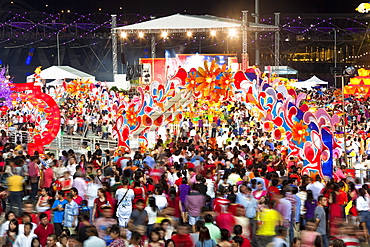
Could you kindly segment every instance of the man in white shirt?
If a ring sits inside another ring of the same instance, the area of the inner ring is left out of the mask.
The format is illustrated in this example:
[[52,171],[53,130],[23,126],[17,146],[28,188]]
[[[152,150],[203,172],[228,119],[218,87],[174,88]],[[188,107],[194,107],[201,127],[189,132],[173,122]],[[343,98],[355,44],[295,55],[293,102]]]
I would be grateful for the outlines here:
[[115,196],[117,201],[117,208],[116,215],[119,221],[119,226],[122,227],[126,228],[130,219],[130,218],[132,211],[132,201],[134,198],[134,193],[132,189],[129,189],[129,182],[126,178],[122,181],[123,185],[123,188],[118,189]]
[[35,229],[36,229],[37,226],[38,225],[32,222],[32,218],[30,214],[26,213],[25,212],[22,216],[22,220],[23,224],[19,224],[19,229],[18,227],[19,234],[24,234],[25,229],[24,231],[25,226],[27,223],[31,223],[32,227],[31,230],[31,234],[33,234]]
[[313,194],[314,199],[317,201],[322,189],[324,188],[324,185],[320,182],[321,180],[321,178],[318,174],[316,177],[316,181],[314,183],[310,184],[308,184],[306,188],[307,190],[311,190]]
[[69,161],[69,163],[66,168],[67,171],[70,171],[72,177],[75,174],[77,165],[76,160],[74,157],[71,157]]
[[98,235],[97,230],[95,226],[89,226],[86,231],[86,235],[90,237],[88,239],[84,241],[83,246],[84,247],[92,247],[90,246],[99,247],[106,247],[106,244],[104,240],[99,238]]
[[156,200],[156,204],[159,210],[163,210],[167,205],[168,203],[166,198],[163,194],[163,190],[161,188],[157,188],[156,190],[156,194],[154,196]]
[[24,233],[19,233],[13,245],[13,247],[20,247],[31,246],[31,243],[33,238],[37,238],[37,234],[36,236],[33,232],[31,232],[33,229],[33,225],[29,222],[24,224]]
[[76,176],[73,182],[72,186],[75,187],[81,196],[81,197],[85,199],[85,195],[86,193],[87,187],[85,179],[83,179],[83,175],[81,171],[77,171],[79,172],[76,172]]

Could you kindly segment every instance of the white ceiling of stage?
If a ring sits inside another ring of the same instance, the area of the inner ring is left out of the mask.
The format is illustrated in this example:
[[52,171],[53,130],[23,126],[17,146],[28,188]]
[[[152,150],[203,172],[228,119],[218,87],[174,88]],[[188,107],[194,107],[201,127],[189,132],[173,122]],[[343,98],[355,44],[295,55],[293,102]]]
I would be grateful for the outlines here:
[[[52,66],[48,68],[41,71],[40,75],[41,79],[52,79],[56,80],[73,79],[78,79],[82,78],[87,80],[87,79],[93,82],[95,82],[95,78],[94,76],[81,71],[76,69],[69,66]],[[31,76],[27,77],[27,79],[30,77],[34,77],[33,76],[32,74]]]
[[[223,18],[207,15],[192,15],[174,14],[174,15],[158,18],[139,23],[134,24],[116,28],[116,30],[120,31],[124,31],[133,33],[137,32],[154,33],[158,33],[166,30],[171,31],[178,32],[191,31],[200,32],[208,30],[227,30],[231,28],[241,28],[242,24],[242,21],[225,18]],[[248,29],[255,32],[257,28],[260,31],[274,31],[278,30],[278,27],[274,26],[257,23],[249,23]]]

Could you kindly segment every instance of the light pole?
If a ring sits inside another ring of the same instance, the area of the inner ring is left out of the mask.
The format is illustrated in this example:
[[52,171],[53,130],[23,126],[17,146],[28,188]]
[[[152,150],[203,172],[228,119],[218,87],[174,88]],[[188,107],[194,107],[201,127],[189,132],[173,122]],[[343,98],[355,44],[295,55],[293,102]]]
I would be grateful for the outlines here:
[[346,150],[346,121],[347,115],[345,111],[345,105],[344,100],[345,102],[344,89],[344,81],[345,75],[334,75],[336,80],[337,77],[341,77],[342,87],[342,104],[343,122],[343,130],[344,148],[344,161],[347,167],[348,167],[348,158]]
[[58,31],[57,34],[56,38],[57,36],[57,63],[59,67],[60,65],[60,50],[59,41],[59,37],[60,31]]
[[[336,73],[337,61],[337,43],[336,30],[337,29],[333,28],[334,32],[334,73]],[[337,87],[337,77],[334,77],[335,81],[335,87]]]

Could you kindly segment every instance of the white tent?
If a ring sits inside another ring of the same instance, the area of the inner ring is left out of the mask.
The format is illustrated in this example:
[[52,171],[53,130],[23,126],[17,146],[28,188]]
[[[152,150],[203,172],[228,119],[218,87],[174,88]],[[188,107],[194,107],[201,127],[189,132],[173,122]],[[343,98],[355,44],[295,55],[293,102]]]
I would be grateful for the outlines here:
[[319,85],[326,85],[329,83],[326,81],[324,81],[314,75],[315,76],[313,76],[309,79],[305,81],[301,81],[304,83]]
[[[174,14],[174,15],[158,18],[135,24],[119,27],[115,30],[121,31],[125,31],[129,33],[143,32],[148,33],[159,33],[166,30],[172,32],[177,32],[175,33],[190,31],[199,32],[203,32],[207,30],[205,29],[224,31],[229,29],[234,28],[238,29],[242,27],[242,21],[223,18],[207,15],[192,15]],[[249,23],[248,30],[253,31],[257,31],[254,29],[258,29],[260,31],[275,31],[279,28],[275,26],[256,23]]]
[[[51,79],[57,80],[74,79],[82,79],[89,80],[93,82],[95,82],[95,76],[86,73],[71,67],[67,66],[53,66],[48,68],[41,71],[40,76],[42,80]],[[29,81],[33,81],[34,77],[34,75],[32,75],[27,77],[27,82]]]
[[309,79],[305,81],[303,81],[292,83],[292,87],[293,86],[297,88],[305,88],[310,89],[315,86],[320,85],[326,85],[329,83],[326,81],[324,81],[315,76],[314,76]]

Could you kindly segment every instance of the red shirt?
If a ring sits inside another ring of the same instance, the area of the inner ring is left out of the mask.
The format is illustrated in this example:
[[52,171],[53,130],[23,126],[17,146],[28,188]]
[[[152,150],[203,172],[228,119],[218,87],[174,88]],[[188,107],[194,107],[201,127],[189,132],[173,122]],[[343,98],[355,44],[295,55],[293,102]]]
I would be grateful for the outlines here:
[[83,198],[81,196],[77,195],[77,197],[73,199],[79,206],[82,202],[83,200]]
[[341,205],[345,205],[348,201],[348,199],[347,195],[344,191],[340,190],[339,191],[339,195],[337,197],[337,203]]
[[246,238],[242,236],[241,236],[243,239],[243,243],[241,247],[251,247],[250,241]]
[[270,199],[274,199],[274,195],[279,194],[280,192],[278,188],[273,186],[269,186],[271,187],[268,187],[268,195]]
[[40,241],[41,246],[44,247],[45,247],[47,242],[47,238],[50,234],[54,234],[54,226],[51,224],[49,223],[45,226],[41,225],[43,224],[38,225],[34,232],[38,237]]
[[220,213],[216,218],[216,225],[221,229],[226,229],[231,233],[233,232],[233,228],[235,224],[235,220],[232,214],[230,213]]
[[181,235],[177,234],[173,236],[172,235],[172,239],[175,243],[175,246],[178,247],[192,247],[194,246],[193,242],[190,237],[190,234]]
[[224,212],[226,211],[228,204],[229,206],[230,201],[224,198],[215,198],[213,202],[213,209],[214,211],[219,213]]

